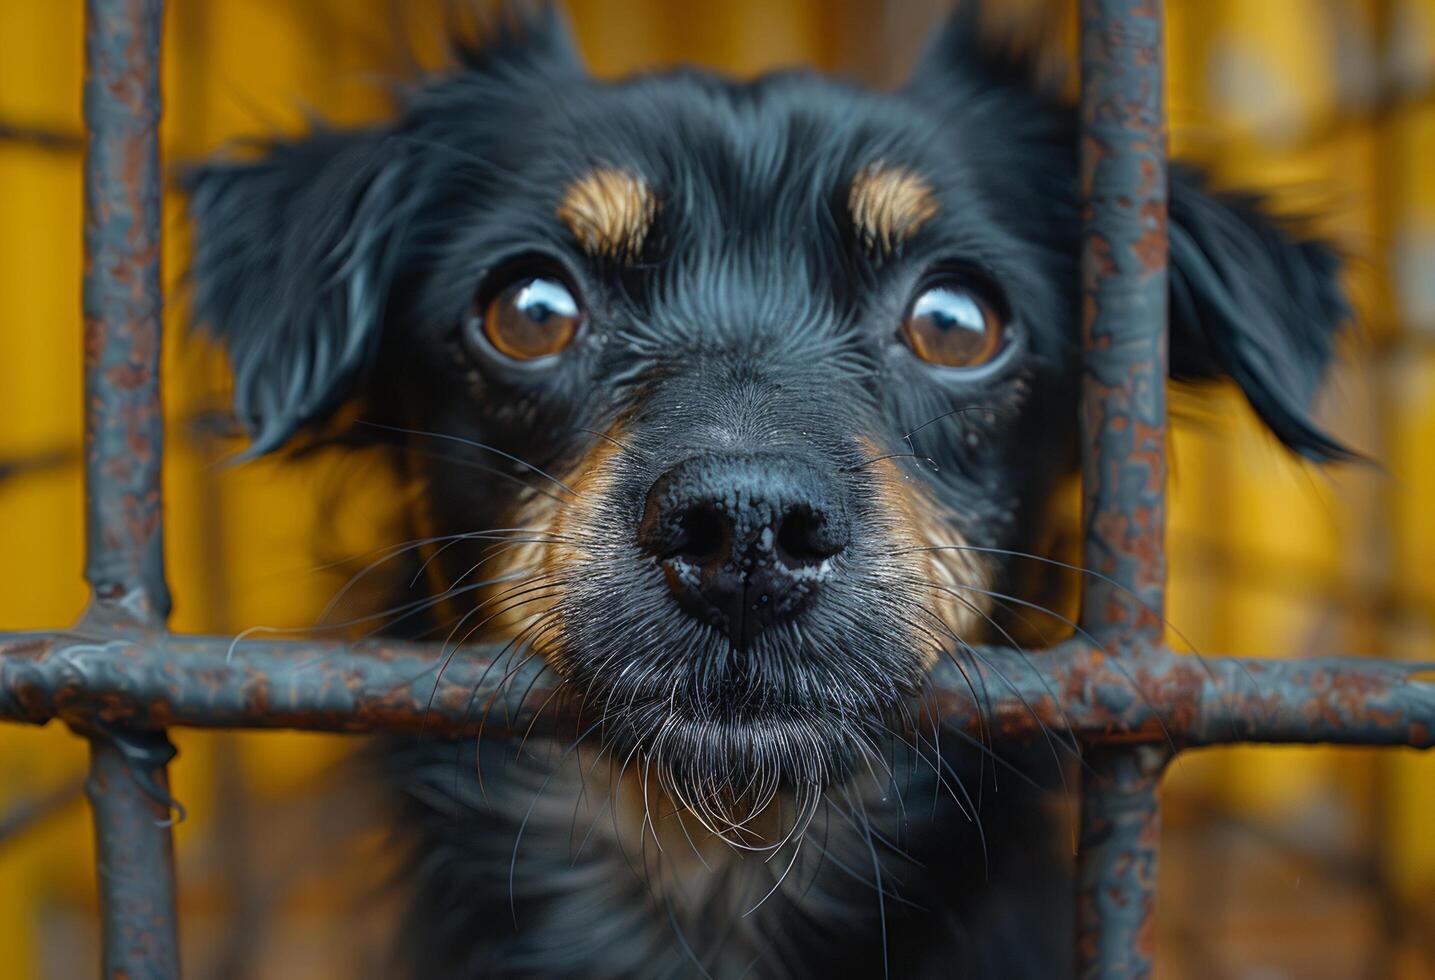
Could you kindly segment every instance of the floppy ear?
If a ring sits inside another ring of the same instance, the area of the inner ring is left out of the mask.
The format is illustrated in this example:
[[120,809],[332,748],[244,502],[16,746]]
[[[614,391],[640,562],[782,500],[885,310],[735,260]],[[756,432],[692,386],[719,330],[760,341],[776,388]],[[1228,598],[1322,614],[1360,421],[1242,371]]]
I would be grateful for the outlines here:
[[1227,375],[1237,383],[1260,418],[1287,448],[1316,462],[1349,459],[1356,455],[1313,423],[1308,413],[1333,356],[1337,334],[1351,319],[1351,310],[1339,281],[1341,260],[1329,244],[1302,236],[1267,217],[1255,196],[1209,193],[1198,172],[1178,164],[1171,167],[1169,199],[1170,265],[1170,365],[1173,378],[1199,381]]
[[235,412],[253,438],[248,456],[275,450],[303,424],[320,418],[339,404],[376,353],[387,296],[404,246],[404,230],[419,203],[403,177],[407,153],[384,133],[323,131],[297,142],[270,143],[256,162],[215,162],[191,170],[182,179],[196,233],[191,275],[195,321],[226,345],[233,371]]
[[[1170,278],[1170,363],[1172,377],[1186,381],[1234,379],[1266,426],[1292,451],[1319,462],[1356,456],[1313,423],[1308,412],[1332,358],[1337,335],[1352,315],[1339,281],[1340,261],[1334,249],[1270,218],[1256,196],[1212,193],[1196,169],[1173,163],[1169,187]],[[1047,249],[1067,249],[1074,256],[1078,247],[1076,157],[1078,127],[1075,110],[1056,94],[1056,84],[1041,82],[1034,45],[1008,38],[989,41],[982,37],[981,3],[964,0],[931,44],[909,83],[909,91],[934,105],[969,137],[963,143],[979,154],[999,197],[1041,202],[1038,216],[1018,216],[1020,232]]]
[[226,346],[233,371],[235,414],[252,436],[249,456],[277,449],[303,425],[321,420],[347,398],[378,352],[389,300],[407,257],[415,253],[413,229],[456,161],[473,152],[460,146],[445,154],[443,143],[480,134],[485,109],[529,85],[549,85],[581,70],[561,18],[551,3],[510,3],[490,18],[452,24],[457,71],[416,85],[392,128],[346,131],[319,128],[301,140],[261,143],[257,157],[244,161],[218,161],[192,168],[179,177],[196,233],[190,272],[196,323]]

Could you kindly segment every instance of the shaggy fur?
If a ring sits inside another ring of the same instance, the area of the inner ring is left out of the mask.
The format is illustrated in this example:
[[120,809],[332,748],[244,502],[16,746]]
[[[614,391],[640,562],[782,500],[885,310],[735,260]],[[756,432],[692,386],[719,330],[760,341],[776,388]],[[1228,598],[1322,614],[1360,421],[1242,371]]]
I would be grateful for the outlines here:
[[[1074,467],[1078,378],[1076,126],[1072,109],[1038,87],[1022,60],[987,53],[966,4],[901,90],[881,93],[796,71],[740,82],[690,69],[602,83],[587,77],[551,8],[513,11],[460,51],[456,68],[411,87],[392,122],[262,145],[251,158],[199,166],[185,179],[198,232],[193,271],[196,317],[230,351],[237,411],[260,454],[330,424],[337,407],[406,437],[404,464],[427,488],[410,520],[424,541],[432,619],[452,639],[512,641],[562,678],[588,726],[581,740],[460,745],[433,740],[386,743],[380,765],[402,802],[396,821],[409,840],[403,969],[422,977],[921,975],[1048,978],[1070,973],[1068,849],[1053,803],[1065,763],[1048,752],[966,744],[920,713],[922,679],[938,657],[971,658],[971,642],[1002,639],[1019,552],[1040,548],[1056,486]],[[1214,195],[1190,168],[1171,170],[1172,374],[1181,380],[1232,378],[1281,442],[1315,461],[1345,454],[1306,414],[1345,311],[1331,251],[1275,225],[1252,199]],[[484,318],[512,283],[537,274],[562,283],[584,311],[572,343],[554,355],[519,362],[494,349]],[[901,333],[915,298],[935,289],[958,293],[1004,325],[999,350],[979,365],[927,364]]]

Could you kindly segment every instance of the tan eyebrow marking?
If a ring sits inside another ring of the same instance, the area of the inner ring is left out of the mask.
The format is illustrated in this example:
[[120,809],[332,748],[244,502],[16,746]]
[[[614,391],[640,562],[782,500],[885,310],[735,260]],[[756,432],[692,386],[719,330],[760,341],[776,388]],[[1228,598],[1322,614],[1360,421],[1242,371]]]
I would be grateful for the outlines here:
[[879,161],[862,169],[853,180],[848,197],[848,210],[865,246],[889,254],[901,243],[913,235],[938,212],[939,206],[931,186],[913,170]]
[[636,258],[657,212],[658,202],[650,187],[642,178],[613,167],[597,167],[567,187],[557,207],[556,216],[567,225],[585,251],[592,255],[619,258]]

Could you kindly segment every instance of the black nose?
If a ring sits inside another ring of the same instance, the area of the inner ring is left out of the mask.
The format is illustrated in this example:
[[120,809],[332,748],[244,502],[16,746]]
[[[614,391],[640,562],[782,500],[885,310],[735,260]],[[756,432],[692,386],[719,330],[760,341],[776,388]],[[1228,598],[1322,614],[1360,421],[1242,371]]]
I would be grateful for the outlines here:
[[774,458],[702,456],[681,463],[659,478],[649,492],[639,543],[660,562],[674,597],[688,613],[724,632],[741,649],[766,627],[794,618],[833,574],[832,560],[847,547],[850,527],[834,482],[814,469]]

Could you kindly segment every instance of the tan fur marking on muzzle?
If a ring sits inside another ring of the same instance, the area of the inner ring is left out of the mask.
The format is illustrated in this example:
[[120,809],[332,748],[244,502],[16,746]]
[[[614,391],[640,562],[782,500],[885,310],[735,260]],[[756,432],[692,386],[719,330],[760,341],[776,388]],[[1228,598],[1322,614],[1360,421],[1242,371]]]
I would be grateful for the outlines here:
[[[566,587],[565,578],[594,558],[591,552],[598,527],[604,519],[603,504],[609,497],[621,428],[614,425],[603,439],[596,440],[575,467],[562,475],[572,494],[546,485],[547,493],[530,492],[516,509],[513,525],[532,530],[525,540],[511,547],[503,557],[505,569],[532,570],[545,587],[542,594],[526,602],[522,616],[515,617],[512,624],[501,620],[497,624],[508,628],[549,612],[561,603]],[[562,626],[555,626],[547,641],[538,645],[547,661],[562,673],[562,664],[555,661],[563,644],[555,639]]]
[[864,168],[853,180],[848,196],[848,209],[859,235],[867,248],[889,254],[900,244],[910,238],[938,212],[939,206],[930,184],[912,170],[878,161]]
[[[947,631],[964,642],[979,642],[991,603],[985,592],[989,589],[990,573],[980,554],[966,550],[967,542],[958,530],[955,516],[918,477],[904,471],[893,458],[875,463],[876,493],[894,538],[896,560],[904,564],[903,578],[923,585],[931,602],[927,609],[935,619],[916,624],[927,636],[919,638],[919,644],[927,653],[928,669],[934,664],[938,653],[930,647],[932,638],[944,646],[955,642]],[[873,441],[863,440],[864,450],[874,459],[887,455]]]
[[[497,544],[483,566],[484,578],[501,579],[511,575],[527,577],[489,589],[485,598],[493,604],[474,620],[484,622],[484,636],[489,639],[512,638],[538,617],[551,613],[561,600],[565,588],[564,577],[577,563],[591,558],[586,549],[593,536],[587,529],[602,517],[600,507],[612,478],[611,460],[616,451],[609,442],[597,441],[573,469],[561,471],[559,476],[572,492],[546,480],[525,491],[516,502],[509,524],[517,530],[508,541]],[[552,642],[535,643],[546,655]],[[556,627],[548,628],[550,637]]]
[[569,228],[584,250],[593,256],[630,259],[638,255],[658,210],[658,202],[652,190],[642,178],[622,170],[609,167],[598,167],[567,186],[557,208],[557,217]]

